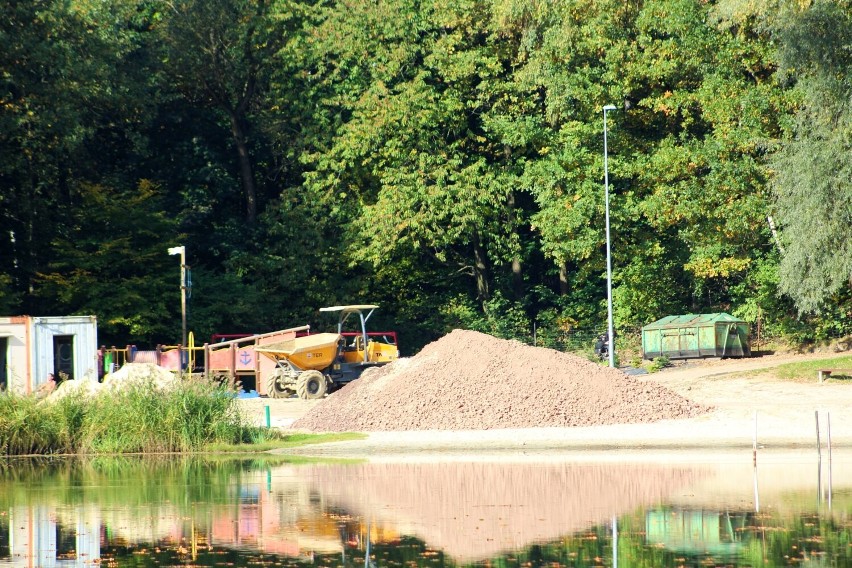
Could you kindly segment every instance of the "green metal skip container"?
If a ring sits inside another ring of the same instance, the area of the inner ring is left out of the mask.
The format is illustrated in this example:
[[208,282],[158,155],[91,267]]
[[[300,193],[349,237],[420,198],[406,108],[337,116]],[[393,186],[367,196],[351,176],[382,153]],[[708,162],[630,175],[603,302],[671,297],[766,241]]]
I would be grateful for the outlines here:
[[749,334],[749,324],[726,313],[690,314],[665,317],[642,328],[642,340],[643,358],[648,359],[664,356],[673,359],[712,357],[750,357]]

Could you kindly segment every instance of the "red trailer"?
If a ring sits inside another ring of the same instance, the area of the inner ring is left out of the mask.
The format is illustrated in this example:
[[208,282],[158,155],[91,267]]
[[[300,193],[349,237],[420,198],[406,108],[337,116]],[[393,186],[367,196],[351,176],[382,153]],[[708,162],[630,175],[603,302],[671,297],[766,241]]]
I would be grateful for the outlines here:
[[233,384],[238,380],[242,383],[244,390],[250,390],[253,386],[260,395],[266,395],[263,378],[274,371],[276,365],[272,359],[262,356],[254,351],[256,347],[290,340],[299,335],[310,332],[310,326],[305,325],[298,327],[238,338],[204,346],[204,367],[206,376],[218,378]]

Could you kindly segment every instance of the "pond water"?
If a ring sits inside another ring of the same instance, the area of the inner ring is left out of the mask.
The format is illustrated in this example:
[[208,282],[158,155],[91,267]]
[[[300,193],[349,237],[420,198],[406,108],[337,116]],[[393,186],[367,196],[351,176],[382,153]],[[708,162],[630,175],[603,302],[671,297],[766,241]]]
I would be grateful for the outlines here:
[[813,452],[762,452],[755,467],[750,450],[702,454],[621,452],[412,456],[366,462],[294,462],[285,458],[180,458],[0,459],[0,566],[354,566],[367,568],[471,565],[504,567],[559,566],[724,566],[852,565],[852,469],[837,450],[831,462]]

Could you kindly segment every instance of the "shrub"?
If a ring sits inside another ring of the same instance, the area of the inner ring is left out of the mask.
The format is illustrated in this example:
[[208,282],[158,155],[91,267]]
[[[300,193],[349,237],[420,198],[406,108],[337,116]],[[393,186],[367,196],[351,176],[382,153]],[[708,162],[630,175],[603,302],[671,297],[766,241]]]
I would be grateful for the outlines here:
[[660,356],[653,359],[652,363],[648,367],[649,372],[657,372],[661,370],[666,367],[670,366],[670,361],[668,357],[664,356]]

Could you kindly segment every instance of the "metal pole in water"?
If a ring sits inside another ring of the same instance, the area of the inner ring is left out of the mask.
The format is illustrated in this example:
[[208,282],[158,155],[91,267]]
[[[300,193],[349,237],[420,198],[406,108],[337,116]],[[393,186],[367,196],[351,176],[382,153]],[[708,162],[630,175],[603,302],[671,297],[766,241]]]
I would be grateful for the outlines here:
[[754,462],[753,469],[753,486],[754,498],[755,512],[760,512],[759,503],[758,479],[757,472],[757,466]]
[[819,425],[818,412],[819,411],[815,410],[816,432],[817,447],[818,453],[818,458],[821,463],[821,447],[820,438]]
[[817,493],[818,500],[818,504],[822,499],[821,470],[821,447],[819,430],[819,426],[818,411],[815,410],[816,433],[818,456],[818,495]]
[[831,511],[832,489],[832,452],[831,441],[830,418],[830,412],[827,412],[827,426],[828,448],[829,461],[828,480],[828,507]]
[[754,423],[753,446],[753,462],[756,466],[757,456],[757,409],[754,412]]
[[755,409],[754,414],[754,425],[753,448],[753,476],[755,512],[759,512],[759,494],[758,489],[757,466],[757,412]]
[[269,405],[265,405],[265,415],[266,427],[269,428],[271,427],[270,410],[270,409]]
[[613,568],[617,568],[618,564],[618,535],[617,520],[617,516],[613,516],[612,521],[612,545],[613,549],[612,553],[613,557]]

